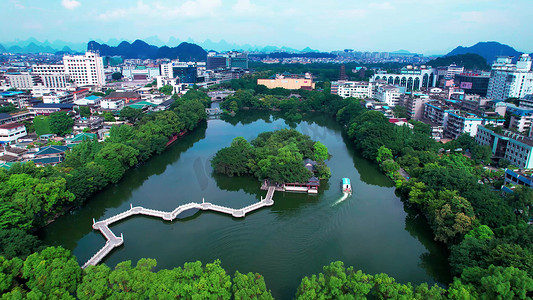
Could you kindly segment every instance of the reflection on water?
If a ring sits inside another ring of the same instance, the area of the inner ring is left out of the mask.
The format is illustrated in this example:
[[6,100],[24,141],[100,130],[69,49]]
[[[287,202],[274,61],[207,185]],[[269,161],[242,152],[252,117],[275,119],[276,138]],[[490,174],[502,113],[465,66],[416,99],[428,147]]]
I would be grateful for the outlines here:
[[[296,129],[325,144],[332,156],[328,163],[333,175],[328,182],[322,182],[318,195],[299,194],[276,192],[274,198],[275,204],[238,219],[212,212],[198,212],[184,219],[171,222],[145,217],[133,217],[111,227],[116,234],[124,233],[125,245],[113,252],[104,262],[112,267],[121,261],[149,257],[157,259],[159,268],[173,268],[189,261],[209,262],[221,258],[222,266],[232,275],[237,269],[241,272],[257,272],[263,275],[274,296],[280,299],[292,298],[302,277],[320,272],[323,266],[337,259],[371,274],[385,272],[402,282],[449,282],[449,274],[446,249],[434,240],[424,219],[409,212],[394,193],[393,183],[380,172],[375,164],[361,158],[339,125],[332,118],[319,114],[305,114],[303,120],[296,124]],[[278,113],[248,111],[233,117],[210,121],[178,141],[163,153],[128,173],[118,184],[110,186],[96,195],[83,207],[59,219],[40,232],[47,243],[70,248],[82,264],[105,243],[103,236],[91,229],[92,219],[103,219],[128,209],[130,204],[161,210],[170,211],[182,204],[204,200],[217,204],[236,208],[243,207],[259,200],[267,192],[259,190],[260,182],[252,177],[231,178],[214,174],[208,160],[220,149],[229,146],[233,137],[242,136],[249,140],[255,138],[260,132],[290,127]],[[344,177],[351,178],[353,195],[340,205],[332,206],[341,196],[340,181]]]

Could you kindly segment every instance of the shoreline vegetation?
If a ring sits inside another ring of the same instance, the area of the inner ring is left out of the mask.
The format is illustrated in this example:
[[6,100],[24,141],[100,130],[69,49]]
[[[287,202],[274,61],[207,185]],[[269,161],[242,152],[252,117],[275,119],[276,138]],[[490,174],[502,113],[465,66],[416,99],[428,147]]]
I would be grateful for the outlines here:
[[[286,111],[287,120],[295,122],[302,118],[300,113],[313,110],[331,115],[344,127],[349,138],[364,157],[380,165],[382,171],[394,180],[404,205],[425,216],[436,240],[445,244],[451,252],[449,259],[455,278],[446,289],[437,286],[401,284],[385,274],[369,275],[337,262],[324,267],[323,273],[303,278],[296,294],[297,299],[335,298],[424,299],[524,299],[533,297],[533,228],[527,224],[533,205],[533,190],[518,187],[513,194],[504,195],[487,185],[477,183],[480,179],[489,176],[482,163],[490,163],[490,154],[467,135],[444,145],[429,138],[429,127],[419,122],[413,122],[413,129],[392,125],[381,113],[365,110],[358,99],[343,99],[330,93],[327,81],[321,86],[322,91],[292,91],[268,88],[255,84],[257,76],[247,76],[220,86],[237,90],[234,96],[230,96],[220,104],[222,108],[234,112],[245,107]],[[28,233],[58,208],[85,200],[93,193],[110,183],[116,183],[127,169],[163,150],[169,136],[183,128],[192,130],[205,115],[202,92],[194,91],[179,100],[171,111],[144,117],[133,127],[121,126],[113,129],[110,140],[102,144],[87,142],[74,148],[63,164],[53,168],[37,168],[28,164],[15,166],[9,171],[0,171],[3,184],[0,188],[2,217],[0,222],[2,250],[5,257],[0,257],[0,271],[3,276],[0,292],[6,298],[55,298],[104,299],[110,297],[157,298],[161,295],[227,299],[272,298],[260,274],[234,274],[233,283],[217,261],[204,267],[199,262],[186,264],[183,268],[153,272],[156,260],[142,259],[133,268],[130,261],[120,263],[112,270],[104,265],[92,266],[82,271],[72,253],[60,247],[49,247],[43,250],[36,238]],[[472,159],[457,153],[438,151],[460,148],[471,153]],[[398,172],[400,167],[410,174],[410,181],[405,180]]]

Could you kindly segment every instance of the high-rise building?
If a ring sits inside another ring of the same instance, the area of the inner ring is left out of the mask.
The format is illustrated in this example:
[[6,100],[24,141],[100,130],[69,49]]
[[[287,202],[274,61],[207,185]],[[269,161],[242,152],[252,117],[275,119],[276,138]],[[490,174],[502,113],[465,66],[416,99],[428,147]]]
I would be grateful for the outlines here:
[[248,69],[248,54],[246,53],[232,51],[227,54],[229,58],[229,64],[230,68],[237,68]]
[[91,86],[89,85],[101,86],[105,85],[105,77],[102,57],[100,57],[98,53],[92,52],[86,52],[85,55],[66,55],[63,57],[63,61],[65,73],[69,75],[70,80],[73,80],[78,86]]
[[223,55],[219,55],[218,53],[214,52],[209,52],[207,56],[207,70],[225,69],[229,67],[229,59],[227,56]]
[[533,71],[531,70],[532,64],[531,57],[527,54],[522,54],[515,65],[512,62],[512,57],[498,57],[492,68],[486,97],[498,100],[504,100],[508,98],[521,98],[529,94],[533,93]]
[[41,78],[42,86],[46,88],[49,88],[54,90],[59,89],[65,89],[69,87],[69,76],[65,73],[65,64],[58,64],[54,65],[32,65],[32,72],[37,75]]

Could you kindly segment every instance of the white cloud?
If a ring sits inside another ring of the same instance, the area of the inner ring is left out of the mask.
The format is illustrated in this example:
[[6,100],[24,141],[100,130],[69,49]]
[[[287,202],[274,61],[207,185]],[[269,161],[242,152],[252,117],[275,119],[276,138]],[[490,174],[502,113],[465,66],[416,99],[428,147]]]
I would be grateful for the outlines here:
[[72,10],[81,5],[82,4],[78,1],[74,0],[62,0],[61,3],[61,5],[67,9]]
[[393,5],[389,2],[383,2],[381,3],[370,3],[370,5],[369,6],[374,9],[389,10],[394,8]]
[[146,4],[141,0],[139,0],[135,6],[124,8],[119,8],[114,10],[110,10],[104,13],[98,14],[97,18],[106,21],[116,20],[117,18],[138,17],[138,16],[151,17],[165,19],[182,17],[197,18],[208,16],[215,16],[218,8],[222,7],[222,0],[189,0],[180,5],[175,5],[175,3],[165,4],[158,2]]
[[16,8],[20,9],[24,9],[26,7],[19,2],[20,1],[14,0],[10,0],[9,2],[13,4]]
[[234,5],[232,10],[237,13],[242,14],[247,14],[254,13],[260,10],[258,6],[251,3],[250,0],[237,0],[236,4]]

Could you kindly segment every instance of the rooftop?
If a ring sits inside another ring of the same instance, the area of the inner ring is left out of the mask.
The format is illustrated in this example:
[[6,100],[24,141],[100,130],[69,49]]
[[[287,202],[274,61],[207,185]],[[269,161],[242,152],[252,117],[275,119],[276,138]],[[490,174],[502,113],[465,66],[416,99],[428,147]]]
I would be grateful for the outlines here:
[[138,93],[134,92],[111,92],[108,96],[104,97],[108,99],[118,98],[122,99],[127,98],[139,98],[141,97]]
[[33,108],[51,108],[68,109],[72,109],[74,106],[74,104],[60,103],[40,103],[35,105],[34,104]]
[[11,124],[6,124],[0,125],[0,129],[12,129],[17,128],[25,125],[18,123],[9,123]]
[[57,154],[61,154],[68,150],[68,147],[64,146],[48,146],[41,148],[37,153],[36,151],[35,156],[50,155]]
[[84,133],[86,132],[78,134],[71,139],[67,139],[66,141],[70,143],[77,143],[82,142],[86,140],[93,140],[97,138],[97,135],[93,133]]
[[90,101],[94,101],[100,99],[101,97],[93,95],[89,96],[84,98]]

